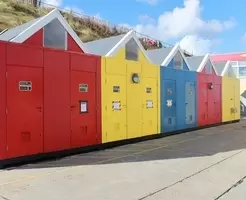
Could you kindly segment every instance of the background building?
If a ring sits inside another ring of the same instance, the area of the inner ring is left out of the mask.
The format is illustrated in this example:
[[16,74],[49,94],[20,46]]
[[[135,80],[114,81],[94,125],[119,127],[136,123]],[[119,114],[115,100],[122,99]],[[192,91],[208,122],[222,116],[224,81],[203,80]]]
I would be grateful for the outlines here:
[[219,54],[215,54],[211,56],[213,62],[217,62],[226,61],[230,60],[232,63],[233,68],[236,75],[240,80],[240,94],[242,94],[245,90],[246,92],[246,52],[243,52],[239,53],[235,53]]

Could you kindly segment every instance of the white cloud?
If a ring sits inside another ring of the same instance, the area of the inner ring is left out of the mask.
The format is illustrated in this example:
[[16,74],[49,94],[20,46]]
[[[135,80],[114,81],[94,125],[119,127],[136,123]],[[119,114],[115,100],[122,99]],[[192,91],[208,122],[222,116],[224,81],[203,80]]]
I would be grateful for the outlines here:
[[241,39],[243,43],[245,43],[246,45],[246,32],[245,32]]
[[181,48],[184,49],[190,53],[194,54],[195,55],[203,55],[210,52],[211,49],[213,45],[213,42],[211,40],[203,38],[200,38],[196,35],[187,35],[181,39],[180,44]]
[[[202,44],[205,46],[202,51],[208,51],[212,47],[211,42],[214,42],[209,38],[213,38],[217,34],[229,29],[233,28],[236,24],[235,19],[231,18],[225,21],[221,21],[216,19],[207,20],[201,19],[201,13],[202,9],[200,6],[200,0],[184,0],[184,3],[183,7],[177,7],[170,11],[165,12],[159,16],[157,20],[153,20],[150,22],[142,21],[140,19],[140,24],[135,26],[136,31],[141,32],[163,41],[174,40],[178,40],[183,37],[182,43],[186,44],[187,48],[194,48],[194,44]],[[186,42],[190,40],[192,45]],[[191,36],[184,37],[189,34]],[[197,50],[198,53],[202,50]],[[144,16],[147,19],[148,16]]]
[[150,5],[157,5],[157,3],[161,0],[136,0],[137,2],[146,3]]

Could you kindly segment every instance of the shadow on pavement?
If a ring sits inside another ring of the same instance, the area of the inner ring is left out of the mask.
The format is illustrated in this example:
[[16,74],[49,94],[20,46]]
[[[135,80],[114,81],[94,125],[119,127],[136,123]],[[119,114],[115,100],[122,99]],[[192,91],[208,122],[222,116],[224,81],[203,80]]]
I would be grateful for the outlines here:
[[123,146],[117,147],[111,149],[66,157],[58,160],[45,161],[32,164],[28,164],[20,167],[20,169],[44,168],[57,167],[63,167],[85,165],[97,165],[117,163],[121,163],[138,162],[160,160],[183,158],[196,157],[209,156],[225,152],[246,149],[246,120],[242,120],[241,122],[195,131],[167,137]]

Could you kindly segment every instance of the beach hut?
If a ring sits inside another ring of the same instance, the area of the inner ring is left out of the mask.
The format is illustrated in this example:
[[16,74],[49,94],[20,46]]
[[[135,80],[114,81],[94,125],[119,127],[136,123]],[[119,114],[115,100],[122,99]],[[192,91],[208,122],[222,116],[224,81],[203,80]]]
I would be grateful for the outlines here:
[[55,152],[99,144],[101,143],[101,107],[100,91],[101,78],[100,71],[101,57],[97,56],[86,54],[86,47],[66,21],[58,10],[55,9],[43,16],[16,27],[1,32],[0,37],[0,77],[1,81],[0,110],[1,121],[0,130],[0,145],[4,150],[9,149],[5,154],[7,159],[12,158],[37,154]]
[[198,105],[197,103],[198,121],[198,126],[202,126],[216,124],[221,123],[221,106],[222,108],[221,101],[221,76],[218,75],[216,71],[212,62],[211,62],[209,54],[208,54],[204,56],[198,56],[190,57],[188,58],[188,62],[190,65],[192,70],[198,72],[197,77],[197,99]]
[[86,43],[86,47],[90,53],[102,56],[101,70],[102,74],[102,122],[102,139],[103,143],[112,142],[126,139],[130,139],[159,133],[159,67],[153,64],[139,40],[134,31],[129,31],[128,33],[94,41]]
[[218,74],[222,76],[222,122],[234,121],[240,119],[240,80],[237,78],[230,61],[222,61],[220,62],[215,62],[213,63]]
[[196,72],[190,70],[190,66],[179,45],[178,44],[173,47],[151,50],[147,51],[149,56],[153,61],[156,64],[160,66],[160,72],[161,109],[161,132],[164,133],[187,129],[196,127],[196,121],[197,123],[196,114]]

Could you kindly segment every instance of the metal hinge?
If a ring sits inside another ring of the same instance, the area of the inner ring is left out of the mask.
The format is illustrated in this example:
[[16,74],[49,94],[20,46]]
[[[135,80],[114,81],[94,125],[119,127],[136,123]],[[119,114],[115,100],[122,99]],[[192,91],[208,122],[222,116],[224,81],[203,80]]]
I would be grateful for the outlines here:
[[105,79],[105,85],[107,83],[107,79]]
[[8,72],[6,72],[6,80],[8,76]]
[[107,110],[107,106],[105,106],[105,110]]
[[8,113],[8,109],[6,107],[5,112],[6,110],[6,116]]
[[7,152],[9,149],[7,144],[6,147]]

